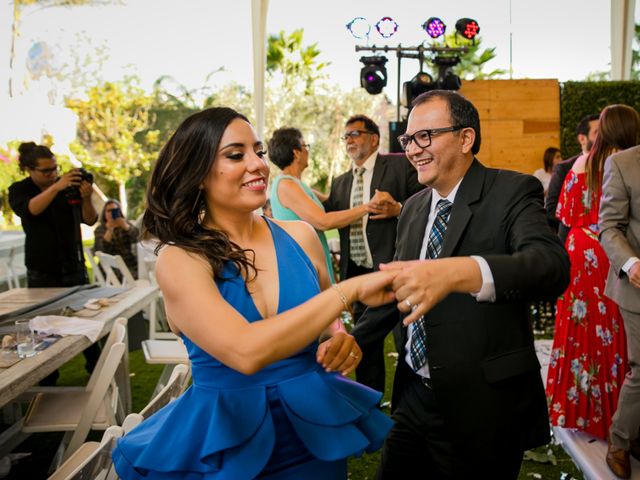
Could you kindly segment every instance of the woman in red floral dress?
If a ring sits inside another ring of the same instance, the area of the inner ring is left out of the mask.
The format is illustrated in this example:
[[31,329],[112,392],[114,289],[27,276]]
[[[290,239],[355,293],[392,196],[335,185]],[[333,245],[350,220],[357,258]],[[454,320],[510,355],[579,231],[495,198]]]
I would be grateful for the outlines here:
[[622,320],[617,305],[603,294],[610,263],[598,240],[598,216],[604,160],[612,153],[637,145],[640,138],[640,117],[634,109],[625,105],[613,105],[605,108],[600,116],[599,133],[589,154],[580,156],[566,177],[557,207],[557,218],[570,228],[565,245],[571,259],[571,283],[563,295],[558,299],[554,340],[546,389],[551,422],[554,426],[577,428],[602,439],[606,438],[627,368],[626,341]]

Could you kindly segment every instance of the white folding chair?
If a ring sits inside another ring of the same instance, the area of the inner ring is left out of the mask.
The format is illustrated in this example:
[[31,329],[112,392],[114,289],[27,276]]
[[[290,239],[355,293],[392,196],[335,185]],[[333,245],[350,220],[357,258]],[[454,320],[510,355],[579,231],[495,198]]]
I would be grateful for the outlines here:
[[111,455],[115,445],[116,440],[125,433],[123,427],[113,425],[108,428],[103,435],[101,442],[87,442],[81,445],[47,480],[74,480],[97,479],[118,479],[114,470]]
[[0,283],[6,283],[7,289],[11,289],[16,288],[14,281],[15,276],[13,271],[12,262],[12,247],[0,249]]
[[53,466],[56,467],[76,451],[85,440],[90,430],[106,430],[109,426],[117,424],[116,414],[120,397],[115,375],[126,350],[126,318],[120,318],[115,321],[111,332],[104,346],[99,359],[86,387],[40,387],[29,390],[35,394],[30,403],[23,422],[22,432],[26,433],[66,431],[54,459]]
[[183,364],[178,364],[173,370],[167,383],[140,412],[143,419],[147,419],[152,415],[182,394],[188,385],[191,375],[191,371],[190,366]]
[[[158,286],[155,274],[156,256],[154,251],[157,241],[147,241],[136,243],[136,250],[138,262],[138,278],[148,280],[151,285]],[[154,325],[150,323],[149,338],[154,339],[176,340],[177,337],[170,331],[166,318],[161,291],[157,299],[156,310],[156,321]]]
[[[120,255],[112,255],[96,250],[95,255],[97,256],[105,274],[106,285],[118,287],[137,285],[156,285],[152,282],[148,279],[141,278],[136,281]],[[158,307],[156,300],[149,305],[148,311],[146,311],[149,321],[149,338],[162,338],[175,340],[176,336],[171,332],[164,332],[159,328]]]
[[104,286],[106,285],[106,281],[101,269],[96,262],[94,254],[89,247],[84,247],[84,254],[91,267],[93,274],[93,283],[95,283]]
[[26,277],[26,268],[24,265],[24,257],[23,253],[24,247],[18,247],[12,246],[12,247],[0,249],[0,282],[6,282],[8,289],[11,289],[20,287],[20,278]]
[[188,353],[182,340],[176,337],[176,340],[155,340],[151,339],[142,341],[142,349],[145,357],[145,361],[150,364],[164,364],[165,367],[159,378],[151,398],[153,398],[169,383],[171,376],[177,365],[190,365]]
[[100,267],[103,269],[106,285],[115,287],[132,286],[142,283],[147,284],[149,282],[141,281],[136,281],[120,255],[111,255],[101,251],[96,251],[94,255],[98,258]]

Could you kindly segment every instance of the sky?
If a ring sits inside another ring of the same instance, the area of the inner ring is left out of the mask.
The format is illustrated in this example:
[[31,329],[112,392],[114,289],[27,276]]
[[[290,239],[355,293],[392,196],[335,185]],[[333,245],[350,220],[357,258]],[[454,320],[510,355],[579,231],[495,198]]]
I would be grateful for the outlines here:
[[[428,38],[420,26],[428,17],[438,16],[453,30],[457,18],[471,17],[479,23],[483,47],[496,47],[497,58],[488,64],[488,69],[512,69],[512,78],[556,78],[562,81],[583,79],[591,72],[608,69],[610,60],[610,8],[608,0],[475,0],[437,1],[395,0],[391,2],[376,0],[326,0],[320,1],[270,0],[267,24],[267,33],[289,32],[303,27],[305,44],[317,42],[322,61],[330,62],[327,72],[330,80],[347,89],[359,87],[360,56],[370,54],[355,51],[355,45],[367,45],[367,41],[354,39],[344,25],[359,15],[374,25],[381,17],[390,16],[399,24],[398,32],[391,39],[384,39],[374,30],[369,39],[368,45],[417,46]],[[51,45],[54,64],[65,63],[71,49],[78,51],[104,45],[109,56],[102,74],[104,79],[115,80],[128,73],[140,76],[144,88],[150,89],[153,81],[163,75],[169,75],[177,82],[191,89],[202,87],[208,74],[220,68],[225,70],[212,75],[211,85],[235,81],[252,88],[252,49],[250,0],[123,0],[121,5],[66,8],[27,7],[22,14],[15,68],[14,81],[22,93],[28,49],[36,42],[44,41]],[[0,64],[8,65],[12,2],[6,2],[0,9]],[[390,53],[388,65],[389,78],[386,93],[395,99],[397,59]],[[402,59],[403,82],[409,79],[418,71],[418,60]],[[0,68],[0,99],[7,95],[6,69]],[[78,43],[78,32],[84,40]]]

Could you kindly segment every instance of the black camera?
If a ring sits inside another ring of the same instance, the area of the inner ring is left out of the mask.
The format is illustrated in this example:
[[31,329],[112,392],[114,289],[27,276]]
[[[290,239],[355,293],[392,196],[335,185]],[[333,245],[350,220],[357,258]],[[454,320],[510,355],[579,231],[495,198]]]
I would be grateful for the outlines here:
[[[81,200],[81,195],[78,186],[71,186],[65,189],[65,195],[69,203],[79,203]],[[81,176],[81,180],[89,182],[91,184],[93,184],[93,174],[82,168],[77,169]]]
[[79,168],[78,170],[81,175],[81,179],[90,183],[91,184],[93,184],[93,174],[89,172],[85,169],[83,168]]

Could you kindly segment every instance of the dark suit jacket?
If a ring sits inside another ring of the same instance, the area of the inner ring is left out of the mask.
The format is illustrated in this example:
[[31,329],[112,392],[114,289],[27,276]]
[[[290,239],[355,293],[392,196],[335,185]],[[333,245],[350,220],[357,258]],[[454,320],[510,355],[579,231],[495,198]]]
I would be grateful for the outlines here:
[[577,159],[581,155],[577,155],[557,164],[553,168],[545,202],[545,207],[547,214],[548,222],[552,229],[557,232],[564,245],[569,229],[569,228],[557,220],[556,215],[556,208],[565,178],[567,174]]
[[[370,190],[371,196],[375,195],[375,190],[386,191],[397,201],[404,203],[410,196],[424,188],[417,180],[417,173],[404,154],[378,154],[373,173]],[[368,242],[372,255],[374,270],[380,263],[389,262],[393,259],[397,222],[397,217],[380,220],[368,220],[366,232]],[[325,211],[336,211],[349,209],[353,176],[352,169],[333,179],[329,197],[324,203]],[[347,267],[350,249],[349,234],[349,226],[339,229],[340,241],[340,275],[343,280]]]
[[[489,264],[495,283],[496,299],[495,303],[481,303],[468,294],[450,294],[425,316],[428,359],[434,391],[457,452],[462,451],[470,458],[493,458],[502,445],[520,445],[523,450],[549,442],[549,425],[545,395],[527,313],[527,301],[558,296],[569,283],[569,262],[567,254],[556,235],[548,228],[543,207],[543,188],[535,177],[514,172],[486,168],[475,159],[461,184],[455,199],[444,240],[441,257],[480,255]],[[398,225],[396,260],[410,260],[419,258],[433,192],[428,189],[413,196],[404,206]],[[367,309],[353,332],[358,342],[375,341],[376,334],[384,336],[402,317],[393,304],[384,307]],[[407,383],[414,375],[404,359],[406,354],[407,328],[402,328],[400,355],[395,375],[392,405],[397,405]]]

